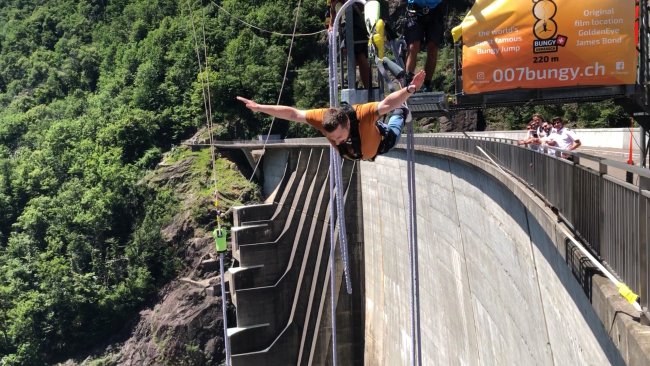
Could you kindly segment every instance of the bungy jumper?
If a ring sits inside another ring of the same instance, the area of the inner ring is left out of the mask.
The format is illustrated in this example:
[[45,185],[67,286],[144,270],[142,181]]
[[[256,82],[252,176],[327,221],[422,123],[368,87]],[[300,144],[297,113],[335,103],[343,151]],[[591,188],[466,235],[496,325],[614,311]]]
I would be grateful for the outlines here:
[[[400,42],[395,39],[387,40],[385,33],[385,25],[384,20],[380,18],[380,6],[379,1],[349,0],[338,9],[332,30],[329,34],[329,70],[330,108],[339,107],[338,92],[338,70],[337,66],[338,46],[338,27],[340,20],[346,9],[356,3],[364,4],[365,23],[369,38],[369,53],[383,79],[392,93],[396,89],[386,71],[387,68],[400,82],[404,75],[404,66],[403,61],[399,56],[393,61],[384,56],[385,44],[391,49],[394,55],[400,55]],[[408,206],[407,215],[408,229],[407,238],[409,245],[409,263],[411,283],[410,301],[411,317],[411,365],[421,365],[420,330],[418,279],[418,265],[415,175],[413,128],[413,122],[406,122],[407,134],[406,144],[407,158]],[[351,295],[352,291],[349,275],[347,256],[347,243],[345,225],[343,197],[343,190],[341,178],[341,159],[334,147],[330,147],[330,216],[334,218],[334,189],[336,189],[336,204],[339,226],[338,230],[341,247],[347,290]],[[336,346],[336,332],[335,299],[331,296],[333,365],[337,365]],[[330,261],[331,273],[335,274],[335,220],[330,220],[330,234],[331,244]],[[335,279],[332,275],[330,279],[331,293],[335,291]],[[368,90],[368,100],[373,99],[371,86]],[[382,83],[378,80],[380,87]]]

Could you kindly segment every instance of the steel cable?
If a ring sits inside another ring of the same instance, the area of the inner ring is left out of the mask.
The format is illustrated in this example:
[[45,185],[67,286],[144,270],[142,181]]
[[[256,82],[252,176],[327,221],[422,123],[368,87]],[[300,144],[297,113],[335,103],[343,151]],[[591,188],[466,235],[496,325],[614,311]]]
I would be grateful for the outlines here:
[[310,33],[296,34],[294,29],[294,34],[288,34],[271,31],[266,30],[254,25],[250,24],[243,20],[238,18],[213,1],[210,2],[217,7],[222,11],[227,14],[232,18],[247,26],[258,30],[267,33],[280,36],[293,36],[297,37],[302,36],[310,36],[317,35],[323,33],[327,31],[327,28],[316,32]]
[[[201,8],[201,17],[205,64],[205,68],[207,79],[206,83],[203,82],[203,69],[201,63],[196,31],[190,1],[187,1],[195,44],[195,48],[199,69],[201,87],[207,125],[210,137],[212,172],[213,173],[215,206],[219,214],[219,202],[216,169],[216,163],[215,150],[213,140],[213,127],[211,101],[209,84],[210,80],[209,67],[207,53],[207,45],[205,33],[205,26],[203,5],[201,0],[200,4]],[[226,365],[230,366],[230,350],[229,339],[227,331],[227,310],[226,295],[224,277],[224,255],[220,252],[220,264],[223,320],[225,348],[226,350]],[[277,104],[279,105],[286,80],[287,75],[299,17],[301,0],[299,0],[297,6],[293,32],[289,49],[282,83],[278,98]],[[273,118],[266,138],[263,147],[263,151],[265,151],[265,147],[271,132],[275,118]],[[251,176],[247,183],[249,187],[261,160],[259,159]],[[239,201],[247,191],[245,188],[235,203]],[[221,230],[220,215],[217,220],[219,230]],[[234,206],[232,206],[226,213],[230,212]]]

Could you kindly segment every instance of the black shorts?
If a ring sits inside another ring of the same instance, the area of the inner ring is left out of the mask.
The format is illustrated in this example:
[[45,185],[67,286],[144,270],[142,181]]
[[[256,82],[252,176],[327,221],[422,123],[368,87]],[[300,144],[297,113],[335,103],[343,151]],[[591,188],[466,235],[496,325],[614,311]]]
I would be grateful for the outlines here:
[[360,41],[364,41],[364,43],[355,43],[354,47],[354,51],[355,55],[364,54],[368,57],[368,43],[369,37],[363,20],[356,16],[354,18],[354,22],[353,26],[354,30],[354,41],[356,42]]
[[425,44],[431,42],[439,47],[443,44],[444,30],[444,23],[443,4],[441,3],[424,15],[419,12],[415,14],[407,11],[403,33],[406,42],[409,44],[419,41],[424,45]]
[[[368,56],[368,42],[369,38],[364,21],[363,17],[357,13],[355,8],[353,15],[353,38],[355,42],[363,41],[363,43],[354,43],[354,52],[355,56],[361,54]],[[342,39],[343,48],[345,48],[345,36],[343,36]],[[344,27],[339,34],[346,34]]]
[[[363,43],[354,43],[354,52],[355,56],[361,54],[368,56],[368,42],[369,38],[366,31],[365,26],[362,28],[355,26],[353,32],[353,36],[354,42],[363,41]],[[345,30],[344,29],[339,33],[343,35],[340,43],[340,47],[343,51],[346,49]]]

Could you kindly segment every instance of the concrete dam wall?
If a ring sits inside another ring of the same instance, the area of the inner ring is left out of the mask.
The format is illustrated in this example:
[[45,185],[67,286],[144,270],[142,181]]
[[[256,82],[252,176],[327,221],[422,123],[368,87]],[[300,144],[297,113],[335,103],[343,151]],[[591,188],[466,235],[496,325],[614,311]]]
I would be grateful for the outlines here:
[[[416,165],[422,365],[648,365],[650,332],[643,345],[630,329],[638,329],[632,307],[618,296],[615,286],[596,274],[560,230],[553,213],[528,189],[487,161],[449,150],[424,147],[416,153]],[[265,204],[235,209],[232,249],[237,262],[227,275],[232,301],[236,308],[237,325],[230,324],[232,365],[332,365],[329,251],[329,148],[304,146],[267,148],[263,162],[264,192],[269,198]],[[353,294],[345,291],[339,248],[337,252],[336,285],[337,347],[338,365],[377,365],[404,366],[411,365],[410,285],[406,219],[407,191],[405,153],[398,149],[372,162],[344,163],[345,206]]]
[[[624,360],[562,255],[566,248],[556,248],[552,222],[536,217],[544,213],[540,207],[535,216],[507,186],[473,164],[433,154],[417,153],[416,158],[416,190],[417,194],[422,365],[625,365]],[[371,163],[362,163],[360,169],[362,189],[366,283],[366,365],[409,365],[411,344],[409,299],[410,285],[406,222],[407,195],[405,153],[396,151]]]
[[[227,277],[231,299],[236,308],[236,326],[229,326],[233,366],[329,365],[332,358],[331,339],[330,284],[329,185],[329,149],[325,148],[271,149],[264,163],[265,180],[276,184],[265,184],[265,193],[269,198],[265,204],[239,207],[234,210],[234,227],[232,231],[232,253],[238,264],[228,270]],[[359,213],[358,164],[347,162],[342,165],[343,181],[345,185],[345,213],[348,220],[347,230],[351,267],[351,277],[358,280],[351,295],[341,285],[342,265],[336,267],[337,339],[337,355],[342,365],[363,365],[363,289],[359,287],[363,273],[363,253]],[[335,261],[341,263],[340,250]]]

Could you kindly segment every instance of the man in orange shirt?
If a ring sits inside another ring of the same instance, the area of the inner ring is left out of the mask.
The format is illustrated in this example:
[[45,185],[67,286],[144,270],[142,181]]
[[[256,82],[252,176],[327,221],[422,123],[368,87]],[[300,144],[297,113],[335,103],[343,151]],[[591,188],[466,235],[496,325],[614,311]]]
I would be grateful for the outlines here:
[[[260,105],[250,100],[240,97],[236,98],[241,101],[251,110],[268,114],[277,118],[293,121],[307,123],[323,133],[344,158],[352,160],[365,160],[372,161],[379,155],[387,153],[398,143],[404,123],[411,120],[410,110],[403,105],[409,97],[422,86],[425,75],[424,71],[420,71],[413,79],[410,85],[389,95],[383,101],[350,106],[343,105],[342,108],[327,108],[307,110],[299,110],[294,107],[270,105]],[[379,117],[392,111],[393,112],[388,124],[377,121]]]

